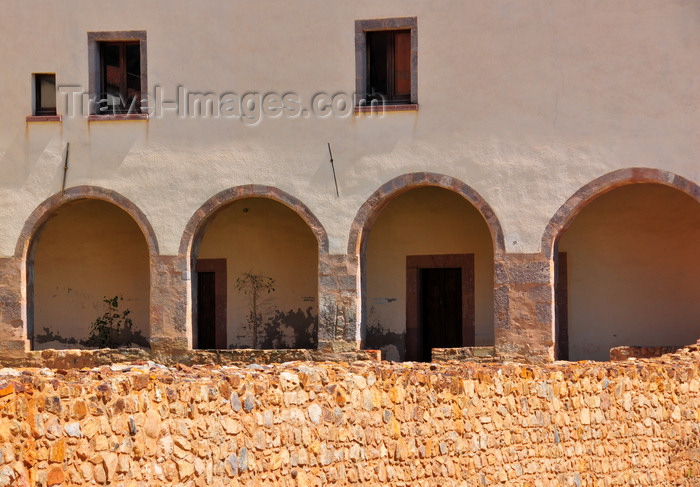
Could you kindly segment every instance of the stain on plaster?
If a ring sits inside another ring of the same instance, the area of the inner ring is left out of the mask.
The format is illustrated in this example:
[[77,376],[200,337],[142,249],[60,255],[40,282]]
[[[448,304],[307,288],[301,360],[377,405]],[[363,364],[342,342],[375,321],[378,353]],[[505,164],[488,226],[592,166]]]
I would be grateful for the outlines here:
[[405,331],[400,333],[387,330],[378,322],[368,324],[365,342],[365,349],[372,349],[381,350],[382,354],[382,359],[390,361],[403,361],[405,356],[405,347],[406,335]]

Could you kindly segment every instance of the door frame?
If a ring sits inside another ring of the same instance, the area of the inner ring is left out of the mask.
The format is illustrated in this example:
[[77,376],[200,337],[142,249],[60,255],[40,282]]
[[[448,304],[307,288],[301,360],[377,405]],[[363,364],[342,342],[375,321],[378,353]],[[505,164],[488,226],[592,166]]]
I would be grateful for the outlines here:
[[555,291],[555,360],[569,360],[569,336],[568,313],[568,257],[566,252],[559,252],[558,249],[555,253],[555,283],[554,287]]
[[406,349],[405,360],[410,361],[420,360],[422,344],[421,315],[421,285],[420,270],[428,268],[461,268],[462,290],[462,347],[475,346],[475,325],[474,254],[439,254],[437,255],[412,255],[406,257]]
[[[227,349],[227,267],[225,258],[218,259],[197,259],[195,270],[196,273],[203,272],[214,272],[215,300],[215,349]],[[197,321],[197,326],[196,333],[193,333],[193,339],[198,341],[199,331],[199,324]],[[196,314],[198,317],[198,308],[195,307]],[[198,348],[199,344],[197,342],[195,348]],[[194,293],[195,297],[198,294]]]

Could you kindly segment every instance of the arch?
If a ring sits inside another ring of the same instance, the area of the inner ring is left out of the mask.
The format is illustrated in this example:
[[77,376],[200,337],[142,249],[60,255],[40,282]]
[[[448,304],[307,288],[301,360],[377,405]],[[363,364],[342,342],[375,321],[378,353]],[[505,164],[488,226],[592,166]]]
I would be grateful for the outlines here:
[[[367,259],[369,237],[371,230],[378,222],[383,211],[400,196],[421,188],[435,188],[451,193],[456,199],[471,207],[475,218],[480,217],[484,226],[482,236],[483,240],[493,253],[487,258],[491,265],[505,254],[505,246],[502,228],[493,210],[480,194],[463,182],[449,176],[434,173],[423,172],[406,174],[393,179],[383,185],[369,197],[359,210],[353,222],[348,243],[348,255],[359,262],[358,297],[356,314],[361,317],[359,334],[363,342],[369,339],[371,314],[368,302],[369,296],[368,266]],[[406,353],[412,355],[419,353],[416,336],[418,324],[413,321],[417,312],[413,305],[418,296],[408,292],[414,287],[405,281],[406,293],[407,319],[405,337],[394,340],[398,343],[405,339]],[[455,258],[470,260],[471,264],[457,265],[456,261],[449,267],[460,267],[463,278],[473,279],[474,254],[455,255]],[[474,290],[472,282],[470,290],[463,282],[462,311],[474,310],[473,296]],[[502,303],[489,298],[493,305],[494,326],[493,331],[496,336],[499,332],[496,325],[498,316],[503,313]],[[475,339],[465,338],[475,334],[472,326],[461,339],[465,344]],[[420,275],[411,264],[411,283]],[[494,290],[495,269],[490,270],[492,282],[486,287]],[[477,267],[483,265],[482,258],[477,255]],[[443,267],[420,264],[416,267]],[[462,324],[467,323],[470,319],[463,317]],[[477,309],[484,309],[481,305],[477,304]],[[410,271],[407,269],[407,280]]]
[[[22,313],[26,321],[25,333],[31,344],[34,342],[35,334],[34,312],[35,288],[34,278],[36,253],[43,233],[51,219],[56,215],[67,205],[74,202],[99,201],[106,203],[125,214],[125,217],[131,220],[143,237],[147,254],[147,267],[146,274],[151,278],[153,271],[149,262],[159,253],[159,246],[153,228],[143,212],[131,201],[117,192],[104,188],[84,185],[70,188],[62,193],[57,193],[43,201],[26,220],[17,242],[14,257],[24,268],[21,281],[21,286],[26,297],[21,304]],[[150,298],[146,312],[149,334],[152,327],[153,315],[150,310],[152,304]]]
[[305,204],[295,197],[277,188],[263,185],[244,185],[227,189],[218,193],[205,202],[193,215],[188,222],[183,233],[179,248],[179,255],[192,257],[197,244],[197,239],[201,239],[213,215],[219,210],[238,200],[251,197],[268,198],[283,204],[296,212],[309,227],[318,241],[319,252],[322,256],[329,253],[329,240],[324,227],[318,219]]
[[700,202],[700,186],[691,181],[673,173],[659,169],[634,167],[618,170],[606,174],[585,185],[574,193],[557,211],[550,220],[543,234],[541,248],[546,258],[553,259],[556,242],[559,237],[571,224],[577,215],[589,204],[599,196],[619,187],[630,184],[649,183],[656,183],[675,188],[679,190]]
[[[295,197],[277,188],[263,185],[244,185],[227,189],[218,193],[205,202],[192,216],[186,226],[181,239],[179,250],[179,256],[185,261],[192,276],[197,272],[198,260],[201,245],[215,215],[238,202],[249,198],[269,200],[292,212],[301,220],[316,241],[314,253],[317,258],[316,294],[320,294],[320,260],[329,253],[329,240],[323,225],[305,204]],[[197,326],[197,309],[196,309],[198,286],[190,280],[188,280],[192,306],[188,312],[188,319],[187,330],[190,347],[194,343],[195,335],[198,331]],[[226,313],[222,312],[215,318],[217,330],[227,326]],[[218,348],[226,340],[223,332],[216,340]],[[313,339],[317,341],[318,329],[317,324]],[[222,285],[216,286],[221,289]],[[215,263],[210,259],[212,265]]]
[[[658,269],[639,265],[639,260],[632,266],[629,260],[634,258],[635,252],[649,252],[648,247],[639,247],[644,242],[654,241],[647,238],[635,238],[633,243],[620,250],[620,243],[599,254],[593,259],[586,251],[600,247],[589,243],[582,247],[587,250],[582,253],[581,232],[578,239],[568,240],[571,231],[575,235],[583,228],[589,228],[587,235],[596,238],[595,229],[591,225],[591,211],[597,212],[599,223],[601,214],[610,215],[616,212],[602,212],[600,205],[611,204],[609,199],[626,195],[637,195],[635,201],[642,201],[636,188],[642,190],[641,186],[664,189],[669,192],[667,197],[660,201],[673,201],[672,193],[700,204],[700,186],[691,181],[670,172],[658,169],[634,167],[613,171],[594,180],[580,188],[562,205],[549,222],[542,237],[542,254],[554,264],[555,278],[552,298],[555,304],[554,337],[559,358],[568,359],[570,350],[576,360],[584,358],[582,344],[590,348],[585,351],[600,358],[602,344],[609,348],[620,343],[582,340],[580,323],[600,323],[604,320],[589,317],[581,319],[581,309],[590,310],[599,308],[583,305],[582,289],[595,290],[607,297],[611,294],[598,285],[582,284],[586,279],[593,280],[595,275],[614,268],[610,262],[596,266],[597,262],[604,262],[609,256],[616,264],[628,260],[627,271],[606,276],[596,282],[612,283],[612,289],[624,294],[613,301],[617,304],[602,315],[609,316],[616,312],[615,324],[626,318],[637,326],[645,321],[640,317],[634,317],[632,310],[638,310],[644,307],[628,304],[639,299],[646,305],[655,301],[651,298],[658,294],[656,289],[645,287],[645,283],[655,282],[660,278],[669,278],[668,274],[654,274],[654,280],[649,280],[645,275],[623,278],[635,269],[637,273],[654,272]],[[654,337],[655,329],[647,324],[646,332],[638,330],[636,338],[646,337],[649,346],[659,343]],[[618,233],[610,229],[604,232],[606,245],[615,245],[610,242],[624,242],[624,235],[613,240],[609,236]],[[632,289],[635,293],[646,292],[647,299],[625,297],[624,292],[629,294]],[[647,308],[644,317],[654,317],[657,308]],[[600,296],[589,298],[589,302],[602,303],[607,301]],[[652,218],[645,223],[653,225],[662,220]],[[656,256],[642,260],[646,263],[658,260]],[[588,222],[589,227],[577,226],[578,221]],[[670,269],[674,266],[666,262],[660,269]],[[582,256],[589,255],[585,265],[581,265]],[[633,340],[620,342],[624,344],[636,345]],[[612,330],[615,326],[610,322],[605,330]],[[577,276],[571,281],[572,268]],[[613,227],[618,230],[625,225],[619,224]],[[625,337],[616,331],[614,337]],[[621,332],[627,332],[630,328],[621,328]],[[629,282],[635,283],[635,287],[630,287]],[[661,248],[658,241],[655,248]],[[574,338],[571,329],[577,334]],[[638,221],[631,217],[629,221]],[[677,292],[674,296],[683,295]],[[663,316],[671,316],[665,312]]]
[[352,224],[348,244],[348,254],[357,256],[362,253],[367,231],[371,228],[383,208],[395,197],[411,189],[428,186],[440,187],[454,192],[462,196],[476,208],[485,220],[493,241],[494,255],[497,258],[505,253],[505,242],[502,228],[494,211],[479,193],[463,182],[449,176],[430,172],[417,172],[396,177],[383,185],[371,195],[359,209]]
[[55,213],[61,206],[69,202],[84,199],[93,199],[105,201],[113,204],[124,211],[134,220],[141,230],[145,239],[151,256],[159,254],[159,247],[154,230],[144,213],[131,201],[122,195],[112,190],[94,186],[83,185],[66,189],[64,193],[57,193],[42,202],[32,213],[26,221],[20,234],[15,250],[15,257],[21,259],[27,259],[32,242],[36,241],[44,225]]

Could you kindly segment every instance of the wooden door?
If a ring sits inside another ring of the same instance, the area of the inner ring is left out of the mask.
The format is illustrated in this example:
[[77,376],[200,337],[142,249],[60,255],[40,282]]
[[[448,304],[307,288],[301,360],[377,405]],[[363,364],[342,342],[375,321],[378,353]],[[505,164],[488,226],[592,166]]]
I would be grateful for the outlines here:
[[216,304],[215,293],[215,272],[198,272],[197,277],[197,290],[198,344],[198,348],[203,349],[212,349],[216,348],[215,339],[216,328],[215,309]]
[[419,352],[422,361],[431,361],[431,348],[450,348],[462,346],[462,323],[461,268],[423,268],[420,272],[420,289],[421,313],[419,326],[422,336],[422,342]]
[[196,291],[197,304],[196,311],[196,348],[203,349],[227,349],[227,290],[226,259],[198,259],[196,265],[197,278]]
[[555,266],[556,271],[555,276],[555,355],[557,360],[569,360],[568,312],[568,272],[567,253],[558,251]]
[[474,346],[475,340],[474,320],[475,316],[474,289],[474,254],[448,254],[441,255],[407,256],[407,277],[406,360],[419,361],[430,361],[432,348],[456,348]]

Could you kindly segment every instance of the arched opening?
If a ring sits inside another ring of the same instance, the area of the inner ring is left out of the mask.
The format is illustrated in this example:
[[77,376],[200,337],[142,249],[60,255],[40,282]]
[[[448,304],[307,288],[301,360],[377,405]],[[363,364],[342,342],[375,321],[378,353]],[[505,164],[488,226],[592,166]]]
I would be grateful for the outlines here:
[[[117,347],[126,345],[148,347],[150,292],[149,248],[142,231],[131,215],[114,204],[102,199],[71,199],[56,208],[35,231],[28,249],[27,272],[29,330],[34,349],[67,348]],[[106,323],[113,331],[99,326],[93,330],[93,324],[109,310],[106,301],[116,299],[116,309],[112,312],[130,320],[133,326],[127,327],[125,322]]]
[[195,348],[260,348],[264,349],[285,348],[312,348],[316,347],[318,324],[318,287],[319,241],[305,220],[295,211],[281,202],[265,197],[243,197],[215,210],[207,220],[200,225],[193,247],[193,343]]
[[555,258],[558,279],[556,296],[557,320],[557,341],[559,358],[574,360],[608,360],[610,348],[617,346],[680,346],[695,342],[700,336],[700,307],[698,278],[700,269],[700,204],[686,193],[668,185],[647,181],[619,187],[587,200],[556,239]]
[[366,325],[365,348],[381,349],[388,360],[430,360],[431,348],[452,348],[470,346],[492,346],[494,342],[494,246],[490,230],[481,212],[461,194],[436,186],[420,186],[406,189],[375,209],[376,215],[367,219],[373,223],[363,233],[361,264],[363,272],[363,320]]

